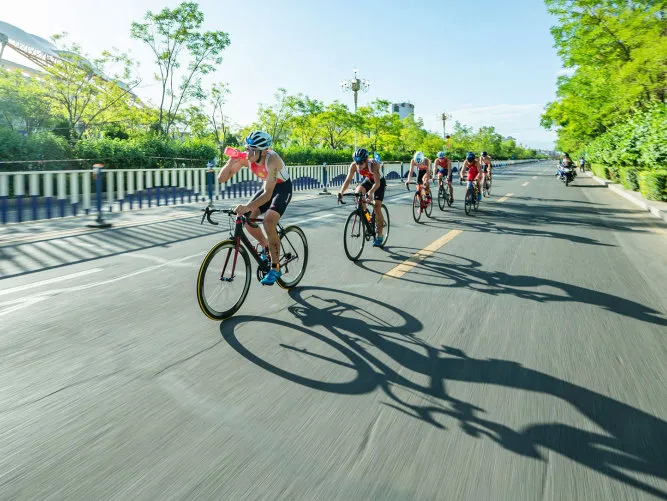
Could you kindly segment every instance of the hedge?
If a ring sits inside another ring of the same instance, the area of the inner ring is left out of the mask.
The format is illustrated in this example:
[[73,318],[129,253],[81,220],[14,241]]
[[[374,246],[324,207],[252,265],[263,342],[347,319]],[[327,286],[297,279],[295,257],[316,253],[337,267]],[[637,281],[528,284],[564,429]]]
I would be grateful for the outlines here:
[[652,171],[646,171],[639,173],[639,191],[647,200],[667,201],[667,170],[654,170]]
[[639,185],[638,176],[639,172],[636,167],[620,167],[620,174],[621,184],[627,189],[632,191],[636,191],[639,189]]

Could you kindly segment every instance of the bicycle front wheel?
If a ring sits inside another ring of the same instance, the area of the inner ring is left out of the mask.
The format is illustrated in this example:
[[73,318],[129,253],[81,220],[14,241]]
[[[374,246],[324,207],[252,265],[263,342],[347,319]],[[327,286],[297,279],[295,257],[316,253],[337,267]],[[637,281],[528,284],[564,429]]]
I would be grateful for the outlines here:
[[413,213],[413,218],[415,222],[419,222],[419,221],[421,217],[422,210],[421,209],[421,202],[419,194],[418,193],[414,195],[413,201],[413,205],[412,209]]
[[466,215],[469,215],[471,211],[473,201],[472,200],[473,194],[473,190],[469,187],[466,192],[465,197],[464,207]]
[[430,199],[426,195],[424,202],[425,204],[424,211],[427,217],[431,218],[433,204],[432,197],[432,195]]
[[201,265],[197,280],[197,296],[200,307],[206,316],[214,320],[223,320],[233,315],[242,305],[247,295],[250,286],[251,276],[250,258],[244,246],[239,246],[237,254],[236,243],[232,240],[227,240],[217,244],[209,251]]
[[366,237],[366,229],[357,211],[355,209],[348,217],[345,225],[344,234],[344,247],[347,257],[352,261],[356,261],[362,253]]
[[308,246],[305,234],[301,228],[293,225],[285,228],[280,237],[281,250],[280,265],[282,271],[282,275],[277,281],[278,285],[284,289],[289,289],[295,287],[301,280],[306,270],[308,259]]
[[438,192],[438,205],[441,211],[443,211],[445,207],[446,202],[445,195],[445,190],[443,186],[440,186]]

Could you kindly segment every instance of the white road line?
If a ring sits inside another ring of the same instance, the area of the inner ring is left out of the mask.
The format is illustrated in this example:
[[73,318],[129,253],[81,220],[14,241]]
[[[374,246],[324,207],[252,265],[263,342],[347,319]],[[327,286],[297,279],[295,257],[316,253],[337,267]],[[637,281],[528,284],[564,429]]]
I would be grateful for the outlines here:
[[525,182],[520,186],[524,187],[528,185],[530,183],[527,181]]
[[95,268],[93,269],[87,270],[67,275],[65,275],[33,283],[7,289],[0,291],[0,295],[4,295],[39,287],[46,285],[69,280],[96,273],[104,270],[101,268]]
[[[105,285],[153,271],[160,268],[184,261],[197,257],[202,259],[206,252],[202,252],[192,255],[168,261],[164,263],[152,266],[121,276],[97,282],[59,289],[45,291],[39,292],[35,295],[25,297],[0,304],[0,306],[13,305],[13,307],[0,312],[0,317],[13,312],[30,306],[45,300],[60,293],[68,293],[75,292]],[[71,278],[71,275],[63,277],[61,278]],[[88,273],[93,272],[90,269]]]
[[317,220],[336,216],[337,215],[332,213],[328,213],[323,215],[300,220],[296,221],[291,221],[287,222],[287,224],[292,225],[297,225],[308,222]]

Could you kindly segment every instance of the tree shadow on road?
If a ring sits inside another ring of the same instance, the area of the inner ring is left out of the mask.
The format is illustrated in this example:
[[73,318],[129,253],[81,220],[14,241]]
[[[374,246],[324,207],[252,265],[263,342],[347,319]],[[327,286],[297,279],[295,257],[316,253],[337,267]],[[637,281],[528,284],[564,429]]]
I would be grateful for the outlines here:
[[[447,429],[441,420],[454,419],[466,434],[479,438],[485,437],[516,454],[542,461],[547,461],[539,449],[546,448],[607,476],[662,499],[667,499],[667,492],[638,479],[639,474],[667,482],[667,422],[614,399],[509,360],[477,359],[454,347],[430,345],[416,335],[424,327],[416,318],[393,306],[350,292],[318,287],[305,287],[289,291],[295,303],[288,308],[301,325],[280,320],[252,317],[237,317],[221,325],[221,333],[229,345],[248,360],[278,376],[313,389],[341,394],[356,395],[381,390],[388,400],[382,404],[441,429]],[[556,397],[575,408],[603,430],[600,434],[558,422],[537,423],[515,430],[484,415],[484,409],[455,397],[447,392],[447,381],[493,385]],[[238,326],[250,321],[261,331],[263,326],[256,321],[308,336],[305,346],[284,344],[279,347],[327,364],[332,364],[355,370],[357,377],[348,382],[333,383],[295,374],[290,368],[280,368],[245,348]],[[396,321],[396,327],[381,320],[385,314],[374,316],[369,312],[380,308]],[[339,352],[337,357],[322,355],[318,341]],[[403,399],[399,393],[419,394],[423,399]],[[425,376],[429,383],[416,383]],[[418,404],[414,400],[426,400],[426,405]]]

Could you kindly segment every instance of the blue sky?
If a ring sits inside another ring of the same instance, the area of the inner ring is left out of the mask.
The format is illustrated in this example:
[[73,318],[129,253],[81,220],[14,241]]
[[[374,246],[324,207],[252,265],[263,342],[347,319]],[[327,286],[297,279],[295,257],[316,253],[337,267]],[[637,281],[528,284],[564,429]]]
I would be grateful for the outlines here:
[[[504,135],[512,135],[528,146],[551,148],[555,135],[539,127],[539,116],[545,104],[554,98],[555,81],[562,68],[548,28],[554,23],[540,0],[516,0],[509,2],[479,0],[475,2],[344,0],[322,3],[299,0],[241,2],[225,0],[201,0],[199,4],[206,17],[205,29],[228,31],[232,41],[213,80],[230,83],[231,90],[226,111],[235,124],[246,125],[254,120],[259,103],[272,103],[275,90],[284,86],[290,94],[302,93],[327,103],[337,99],[353,107],[352,94],[342,94],[339,80],[352,77],[353,67],[359,68],[359,76],[371,80],[370,92],[360,95],[360,105],[378,97],[398,102],[409,101],[415,105],[415,114],[423,118],[428,129],[441,132],[439,114],[445,111],[470,126],[493,125]],[[25,0],[1,7],[0,19],[45,38],[56,32],[68,32],[71,40],[81,44],[85,52],[93,56],[112,45],[130,53],[141,62],[142,83],[138,93],[144,99],[158,100],[158,86],[151,78],[154,68],[150,52],[128,36],[131,21],[141,19],[145,12],[179,4],[173,0],[122,0],[91,2],[87,0]],[[16,60],[8,51],[4,57]]]

